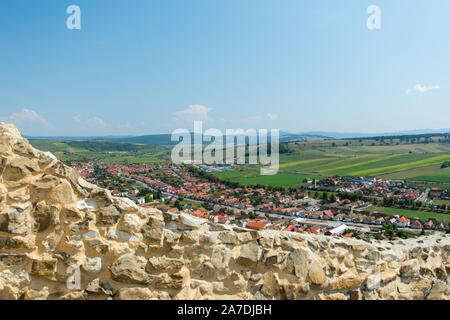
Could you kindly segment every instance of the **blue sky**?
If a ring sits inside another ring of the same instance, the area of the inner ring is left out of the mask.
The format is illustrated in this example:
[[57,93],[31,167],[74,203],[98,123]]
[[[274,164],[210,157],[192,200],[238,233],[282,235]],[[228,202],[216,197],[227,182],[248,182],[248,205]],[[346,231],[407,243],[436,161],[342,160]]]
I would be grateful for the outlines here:
[[[134,135],[171,132],[174,128],[192,128],[194,119],[204,119],[206,127],[227,128],[277,128],[287,131],[387,132],[418,129],[437,129],[450,127],[450,19],[450,0],[415,1],[409,0],[170,0],[57,0],[1,0],[0,5],[0,120],[16,123],[27,135]],[[66,8],[73,3],[81,7],[81,30],[67,30],[66,25]],[[368,5],[378,5],[381,9],[381,30],[367,30]]]

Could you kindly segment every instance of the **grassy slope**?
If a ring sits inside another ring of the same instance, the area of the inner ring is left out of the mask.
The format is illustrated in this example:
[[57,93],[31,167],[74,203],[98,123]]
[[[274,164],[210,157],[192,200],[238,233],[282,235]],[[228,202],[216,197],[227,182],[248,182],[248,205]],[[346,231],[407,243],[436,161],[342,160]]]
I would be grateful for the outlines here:
[[280,155],[280,172],[298,172],[304,174],[337,175],[354,175],[358,176],[369,175],[380,176],[384,178],[401,179],[411,178],[441,182],[450,182],[447,172],[439,170],[439,165],[443,162],[450,159],[450,146],[446,144],[433,143],[427,144],[379,145],[373,146],[368,143],[375,143],[369,140],[362,145],[339,145],[339,143],[344,144],[344,141],[337,141],[337,146],[332,147],[330,142],[290,144],[290,148],[294,152]]
[[433,181],[446,182],[450,182],[450,167],[444,169],[440,169],[440,168],[433,173],[426,174],[413,177],[413,179],[420,180]]
[[140,145],[125,143],[115,143],[99,141],[100,142],[92,141],[61,141],[39,140],[29,140],[34,147],[44,151],[51,151],[57,158],[66,163],[73,161],[83,161],[96,160],[107,163],[144,163],[167,162],[169,159],[168,153],[169,149],[160,146]]

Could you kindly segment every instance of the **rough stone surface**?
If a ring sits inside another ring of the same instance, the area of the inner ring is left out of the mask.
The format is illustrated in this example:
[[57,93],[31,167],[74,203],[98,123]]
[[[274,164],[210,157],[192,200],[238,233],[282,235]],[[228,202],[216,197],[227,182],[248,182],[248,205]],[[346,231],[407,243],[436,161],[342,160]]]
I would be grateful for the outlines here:
[[[112,197],[110,192],[84,181],[77,172],[61,163],[53,155],[33,149],[14,126],[0,123],[0,299],[17,300],[63,299],[68,300],[99,299],[147,300],[152,299],[308,299],[331,300],[392,299],[449,299],[448,277],[450,270],[450,237],[442,234],[399,241],[367,241],[265,230],[254,231],[227,225],[221,225],[185,214],[163,213],[158,210],[140,207],[128,199]],[[80,287],[72,290],[65,286],[71,271],[78,270],[80,277]]]
[[124,283],[133,284],[149,284],[151,280],[151,275],[145,271],[147,262],[145,258],[137,256],[133,254],[129,254],[121,257],[109,267],[112,277],[115,281]]

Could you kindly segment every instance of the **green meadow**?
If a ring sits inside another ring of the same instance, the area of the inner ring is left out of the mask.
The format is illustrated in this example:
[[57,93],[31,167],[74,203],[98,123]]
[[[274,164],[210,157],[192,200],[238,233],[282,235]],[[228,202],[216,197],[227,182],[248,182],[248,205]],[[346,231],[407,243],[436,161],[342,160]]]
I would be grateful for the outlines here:
[[281,187],[297,186],[304,185],[303,180],[308,177],[313,179],[314,178],[321,178],[318,176],[305,175],[299,174],[283,173],[279,173],[275,175],[269,176],[261,176],[259,170],[245,168],[241,168],[233,171],[221,172],[214,172],[213,174],[219,178],[230,181],[239,183],[240,184],[246,186],[261,184],[264,185],[269,185]]
[[389,215],[393,215],[403,216],[409,218],[434,219],[441,221],[445,220],[450,222],[450,215],[431,212],[420,211],[403,209],[399,209],[387,207],[373,207],[366,209],[369,211],[374,212],[374,211],[385,214]]
[[413,179],[420,180],[431,181],[450,182],[450,167],[444,169],[440,169],[440,168],[433,173],[424,175],[421,175],[413,177]]

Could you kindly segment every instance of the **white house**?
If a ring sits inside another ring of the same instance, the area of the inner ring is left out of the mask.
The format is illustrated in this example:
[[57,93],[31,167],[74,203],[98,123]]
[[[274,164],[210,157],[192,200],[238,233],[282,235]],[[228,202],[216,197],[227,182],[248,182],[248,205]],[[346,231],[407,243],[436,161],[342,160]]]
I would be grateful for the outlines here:
[[343,233],[344,232],[348,229],[348,226],[344,224],[341,225],[331,230],[330,231],[331,234],[334,234],[339,235]]

